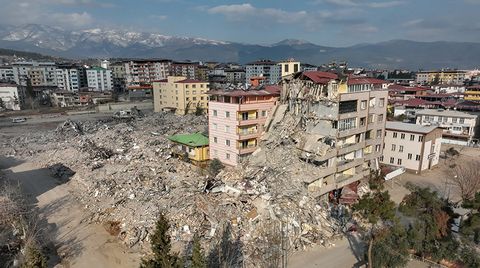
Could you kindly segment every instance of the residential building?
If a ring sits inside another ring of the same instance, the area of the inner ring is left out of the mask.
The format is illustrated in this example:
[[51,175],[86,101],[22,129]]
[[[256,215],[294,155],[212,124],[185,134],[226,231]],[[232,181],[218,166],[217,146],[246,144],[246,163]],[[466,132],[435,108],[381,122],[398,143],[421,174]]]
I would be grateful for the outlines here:
[[209,123],[210,158],[216,158],[228,165],[235,166],[245,157],[254,152],[257,148],[260,137],[264,130],[264,125],[273,107],[275,106],[278,99],[280,88],[279,86],[260,86],[246,90],[239,89],[235,90],[212,90],[208,92],[210,97],[208,113]]
[[56,64],[52,62],[16,62],[12,64],[14,77],[14,81],[19,85],[26,86],[29,79],[32,86],[56,86]]
[[224,72],[226,77],[226,81],[229,83],[234,84],[244,84],[245,82],[246,77],[246,73],[244,69],[225,69]]
[[181,77],[179,76],[185,77],[188,79],[198,79],[199,74],[198,73],[199,64],[195,62],[174,62],[171,64],[170,71],[170,75],[172,76],[176,76]]
[[127,85],[126,76],[126,72],[125,65],[127,65],[123,62],[118,62],[110,64],[110,68],[112,72],[113,91],[117,92],[125,92],[127,88],[126,83]]
[[246,64],[246,83],[250,85],[251,78],[256,77],[266,77],[266,84],[277,84],[281,79],[281,66],[275,62],[268,60],[261,60],[253,62]]
[[313,65],[305,63],[301,63],[301,70],[302,72],[313,71],[318,71],[318,66]]
[[473,86],[469,86],[464,93],[465,94],[464,97],[465,100],[474,101],[480,101],[480,85],[475,85]]
[[79,95],[76,93],[68,91],[55,91],[50,94],[50,97],[52,105],[58,107],[73,107],[80,106],[81,104]]
[[209,77],[210,71],[211,70],[208,66],[204,65],[201,65],[197,66],[195,71],[196,73],[195,78],[201,81],[209,81]]
[[380,159],[383,164],[399,167],[403,167],[407,170],[416,173],[421,173],[423,170],[430,169],[438,164],[440,156],[441,143],[442,137],[442,130],[436,126],[427,126],[407,123],[386,121],[383,155]]
[[476,130],[477,126],[478,116],[473,114],[452,110],[430,109],[416,110],[416,123],[420,125],[433,126],[437,126],[443,130],[442,143],[446,143],[464,145],[469,145],[473,143],[477,143],[477,136],[478,132]]
[[3,83],[9,82],[13,82],[15,81],[14,77],[13,68],[10,66],[0,66],[0,82],[5,82]]
[[0,108],[4,108],[10,110],[21,110],[23,107],[25,103],[25,92],[24,87],[13,84],[4,83],[0,83],[0,95],[1,105],[4,107],[0,107]]
[[433,92],[433,90],[429,88],[425,87],[414,86],[414,87],[399,85],[396,84],[388,86],[389,96],[390,101],[406,100],[426,95],[429,93]]
[[78,92],[80,87],[80,75],[79,73],[83,71],[83,69],[77,66],[73,65],[58,65],[56,71],[56,81],[57,87],[61,90],[73,92]]
[[416,73],[416,83],[423,85],[428,84],[450,84],[459,85],[463,84],[466,77],[466,72],[458,70],[440,70],[436,71],[422,71]]
[[87,87],[92,89],[95,91],[112,91],[113,89],[112,73],[111,70],[109,70],[99,67],[91,67],[93,68],[86,69]]
[[308,119],[302,122],[302,131],[297,138],[297,149],[301,159],[305,161],[310,174],[305,174],[305,181],[311,194],[319,196],[357,182],[370,174],[370,169],[379,170],[379,159],[382,154],[388,96],[385,81],[379,79],[341,75],[329,72],[311,71],[298,74],[284,79],[281,100],[286,109],[298,119],[308,114]]
[[170,72],[170,68],[172,63],[170,60],[132,60],[124,62],[125,82],[127,87],[133,86],[150,85],[157,80],[166,79]]
[[187,159],[198,165],[204,165],[210,159],[209,154],[209,138],[200,133],[195,133],[193,134],[178,134],[168,137],[168,139],[176,144],[172,149],[172,153],[182,158]]
[[300,62],[293,59],[287,59],[289,60],[279,62],[278,65],[280,65],[281,69],[281,77],[295,73],[300,71]]
[[208,108],[208,95],[206,94],[209,89],[209,83],[204,81],[195,80],[180,76],[170,76],[166,79],[153,82],[153,86],[154,108],[155,112],[166,110],[174,110],[176,114],[183,115],[187,113],[192,113],[196,111],[198,107],[205,110]]

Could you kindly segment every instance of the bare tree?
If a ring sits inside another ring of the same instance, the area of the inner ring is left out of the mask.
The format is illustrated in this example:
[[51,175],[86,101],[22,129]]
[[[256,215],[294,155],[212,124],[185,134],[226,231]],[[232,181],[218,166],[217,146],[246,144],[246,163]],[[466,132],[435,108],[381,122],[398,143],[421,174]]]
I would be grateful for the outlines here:
[[469,200],[474,198],[476,192],[480,191],[480,162],[471,160],[470,161],[458,162],[451,170],[450,174],[449,174],[451,182],[459,189],[461,196],[463,200]]

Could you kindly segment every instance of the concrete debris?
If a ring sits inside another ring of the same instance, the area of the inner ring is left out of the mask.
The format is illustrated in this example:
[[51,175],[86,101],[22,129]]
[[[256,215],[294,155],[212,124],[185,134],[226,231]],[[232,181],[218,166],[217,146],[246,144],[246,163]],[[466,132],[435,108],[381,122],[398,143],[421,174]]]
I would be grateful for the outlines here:
[[[207,132],[207,121],[206,117],[193,115],[179,116],[167,113],[148,114],[141,118],[134,118],[127,122],[115,119],[83,122],[66,121],[54,131],[28,133],[1,141],[0,153],[39,162],[52,170],[57,177],[71,177],[68,182],[73,190],[72,194],[92,213],[87,220],[102,223],[110,221],[120,222],[121,230],[119,236],[127,246],[148,250],[148,234],[154,227],[159,212],[166,212],[172,224],[172,242],[187,244],[196,232],[203,238],[207,249],[221,238],[223,226],[228,222],[232,227],[233,236],[239,237],[244,246],[246,260],[254,258],[255,252],[259,252],[258,239],[264,236],[260,227],[272,222],[279,223],[290,250],[303,249],[314,243],[323,244],[342,230],[342,221],[330,215],[338,208],[331,207],[325,199],[313,196],[308,192],[306,174],[315,174],[315,166],[299,158],[298,145],[302,139],[295,127],[301,123],[282,108],[282,120],[276,120],[262,146],[241,167],[224,169],[214,178],[206,176],[205,170],[171,156],[172,145],[166,137],[178,133]],[[70,174],[65,167],[75,172]]]

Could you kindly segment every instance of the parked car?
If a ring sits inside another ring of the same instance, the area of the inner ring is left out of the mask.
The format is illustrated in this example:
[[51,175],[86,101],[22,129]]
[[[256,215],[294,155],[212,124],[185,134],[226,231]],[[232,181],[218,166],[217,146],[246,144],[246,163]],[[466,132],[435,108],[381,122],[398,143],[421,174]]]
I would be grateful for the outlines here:
[[17,117],[19,118],[14,118],[12,119],[12,123],[19,123],[26,122],[27,119],[24,117]]

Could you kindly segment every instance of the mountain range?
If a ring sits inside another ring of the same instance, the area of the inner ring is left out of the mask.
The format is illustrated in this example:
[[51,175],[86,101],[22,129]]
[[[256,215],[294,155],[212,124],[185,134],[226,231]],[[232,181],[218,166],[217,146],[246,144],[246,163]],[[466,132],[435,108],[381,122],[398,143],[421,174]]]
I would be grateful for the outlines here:
[[457,68],[480,68],[480,43],[438,41],[434,42],[420,42],[405,40],[394,40],[377,43],[366,43],[345,47],[333,47],[317,45],[304,40],[288,39],[269,45],[261,45],[212,40],[200,38],[169,36],[161,34],[120,30],[99,29],[90,29],[73,31],[51,26],[36,24],[18,26],[0,25],[0,47],[66,58],[166,58],[176,60],[191,60],[233,62],[244,63],[260,59],[282,60],[289,58],[294,58],[302,62],[319,65],[334,61],[347,61],[349,66],[385,69],[402,68],[410,69]]

